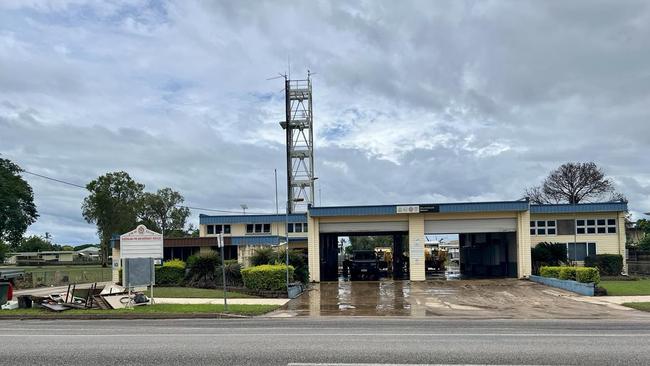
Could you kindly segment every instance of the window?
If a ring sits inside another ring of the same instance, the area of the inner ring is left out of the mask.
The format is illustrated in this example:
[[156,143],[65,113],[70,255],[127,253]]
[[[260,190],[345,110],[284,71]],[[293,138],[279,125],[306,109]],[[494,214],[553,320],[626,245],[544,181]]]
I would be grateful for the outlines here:
[[229,225],[207,225],[207,235],[211,235],[223,233],[226,234],[230,234],[231,232],[231,226]]
[[307,223],[289,223],[288,226],[288,232],[292,233],[292,232],[296,233],[307,232]]
[[530,221],[530,231],[531,235],[556,235],[557,233],[556,220],[537,220],[535,221]]
[[294,224],[292,223],[288,223],[288,231],[289,233],[294,232]]
[[569,260],[574,261],[584,261],[587,256],[594,255],[596,254],[596,244],[592,242],[593,243],[587,243],[581,242],[583,243],[567,243],[567,253]]
[[[246,227],[246,233],[249,234],[253,234],[270,233],[271,229],[271,224],[247,224]],[[230,231],[230,228],[228,228],[228,231]]]
[[576,234],[614,234],[617,232],[616,223],[616,219],[577,219],[576,222]]
[[557,234],[560,235],[574,235],[575,233],[575,221],[573,220],[557,220]]

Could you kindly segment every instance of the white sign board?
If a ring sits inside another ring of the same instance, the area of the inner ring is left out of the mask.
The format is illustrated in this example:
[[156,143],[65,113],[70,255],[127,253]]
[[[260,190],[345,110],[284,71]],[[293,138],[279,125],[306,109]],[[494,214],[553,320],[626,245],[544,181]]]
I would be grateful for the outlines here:
[[417,205],[410,205],[408,206],[397,206],[396,209],[396,213],[399,214],[406,214],[419,213],[419,206]]
[[143,225],[139,225],[136,229],[124,234],[120,236],[120,258],[163,258],[163,235],[150,230]]

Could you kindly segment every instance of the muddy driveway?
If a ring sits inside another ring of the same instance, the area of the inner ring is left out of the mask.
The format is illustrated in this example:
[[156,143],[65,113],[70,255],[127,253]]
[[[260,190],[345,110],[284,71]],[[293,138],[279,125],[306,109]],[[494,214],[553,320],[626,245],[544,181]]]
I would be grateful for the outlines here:
[[558,289],[548,287],[525,280],[506,279],[494,280],[469,280],[412,282],[408,281],[391,281],[355,282],[343,281],[314,284],[313,288],[272,315],[277,316],[394,316],[484,318],[555,319],[632,318],[643,318],[650,319],[650,314],[615,305],[594,304],[577,301],[578,295]]

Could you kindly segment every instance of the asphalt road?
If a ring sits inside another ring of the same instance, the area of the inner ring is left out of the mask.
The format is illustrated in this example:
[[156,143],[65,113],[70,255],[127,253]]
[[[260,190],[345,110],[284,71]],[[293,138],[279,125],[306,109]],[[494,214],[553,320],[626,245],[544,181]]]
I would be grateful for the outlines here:
[[497,320],[460,320],[328,317],[320,319],[310,318],[222,320],[115,320],[91,321],[59,320],[55,321],[0,321],[0,364],[23,365],[129,365],[133,364],[178,365],[286,365],[290,363],[352,364],[504,364],[549,365],[648,365],[650,360],[647,344],[650,334],[650,321]]

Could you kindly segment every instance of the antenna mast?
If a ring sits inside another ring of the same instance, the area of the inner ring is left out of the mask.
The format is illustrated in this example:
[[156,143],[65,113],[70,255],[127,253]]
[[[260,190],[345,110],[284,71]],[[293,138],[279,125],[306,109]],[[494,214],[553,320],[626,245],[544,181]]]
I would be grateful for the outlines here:
[[279,123],[286,133],[287,177],[288,209],[289,213],[306,211],[308,206],[314,204],[314,183],[315,179],[314,172],[313,132],[312,95],[311,74],[308,70],[307,80],[291,80],[289,76],[285,76],[285,108],[286,120]]

